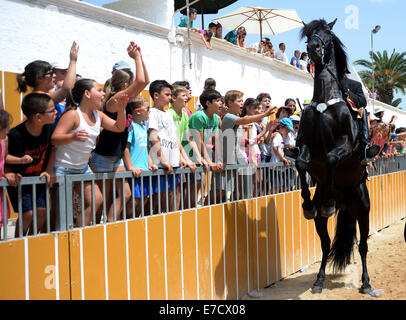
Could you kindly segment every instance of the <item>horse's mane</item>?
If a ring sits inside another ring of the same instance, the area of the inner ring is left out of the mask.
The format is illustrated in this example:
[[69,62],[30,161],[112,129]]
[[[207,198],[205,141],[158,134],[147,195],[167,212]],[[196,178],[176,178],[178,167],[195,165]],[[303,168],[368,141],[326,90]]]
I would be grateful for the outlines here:
[[322,30],[331,32],[332,40],[334,47],[335,56],[338,78],[341,80],[347,72],[348,68],[348,60],[344,45],[341,41],[331,30],[328,24],[323,18],[319,20],[314,20],[308,24],[305,24],[300,33],[300,38],[302,39],[306,37],[310,37],[316,31]]

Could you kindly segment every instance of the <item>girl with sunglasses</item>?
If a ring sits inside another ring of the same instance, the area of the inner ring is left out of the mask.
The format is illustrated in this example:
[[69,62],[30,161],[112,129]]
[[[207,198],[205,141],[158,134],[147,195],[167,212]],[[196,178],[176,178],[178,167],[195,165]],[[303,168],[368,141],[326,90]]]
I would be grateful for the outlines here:
[[48,62],[40,60],[36,60],[28,64],[25,68],[23,73],[17,75],[18,88],[17,89],[20,93],[24,93],[27,91],[27,87],[31,87],[34,93],[46,93],[50,95],[55,105],[56,104],[64,100],[72,87],[74,86],[76,79],[76,63],[78,56],[78,52],[79,48],[75,42],[73,42],[70,51],[70,61],[66,76],[62,87],[58,90],[53,90],[55,85],[55,74],[53,66]]

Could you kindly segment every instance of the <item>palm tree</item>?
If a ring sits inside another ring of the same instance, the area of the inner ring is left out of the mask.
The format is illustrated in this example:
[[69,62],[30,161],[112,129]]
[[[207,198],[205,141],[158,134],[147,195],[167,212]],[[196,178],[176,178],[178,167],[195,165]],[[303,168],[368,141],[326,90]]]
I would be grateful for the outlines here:
[[393,102],[394,96],[394,92],[405,94],[406,82],[406,52],[398,53],[394,49],[390,57],[388,57],[388,53],[384,49],[383,54],[379,52],[373,54],[370,52],[371,61],[365,60],[358,60],[354,62],[355,65],[359,65],[367,68],[368,70],[359,71],[359,74],[362,80],[369,89],[372,89],[372,72],[374,69],[374,76],[375,80],[374,85],[377,95],[378,100],[396,107],[400,104],[401,100],[397,99]]

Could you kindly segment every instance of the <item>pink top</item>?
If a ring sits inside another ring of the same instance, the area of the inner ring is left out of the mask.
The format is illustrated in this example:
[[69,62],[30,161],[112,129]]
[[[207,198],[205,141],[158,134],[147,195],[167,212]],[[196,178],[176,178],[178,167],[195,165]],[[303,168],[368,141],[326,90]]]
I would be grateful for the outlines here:
[[[4,171],[5,157],[5,147],[4,140],[0,140],[0,153],[1,151],[0,158],[0,179],[6,178],[5,177]],[[3,225],[4,212],[3,211],[3,189],[4,188],[0,187],[0,227],[4,226]],[[8,201],[6,199],[7,203],[6,207],[7,213],[7,220],[10,216],[10,210]]]

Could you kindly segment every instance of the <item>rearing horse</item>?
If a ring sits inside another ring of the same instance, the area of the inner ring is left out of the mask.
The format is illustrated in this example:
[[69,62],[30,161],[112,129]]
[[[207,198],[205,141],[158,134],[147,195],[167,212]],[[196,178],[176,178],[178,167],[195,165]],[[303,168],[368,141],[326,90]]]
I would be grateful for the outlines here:
[[[350,261],[354,243],[356,239],[356,221],[358,221],[360,232],[359,252],[362,260],[362,285],[360,292],[367,293],[371,291],[366,261],[368,246],[370,199],[366,185],[366,167],[360,163],[360,147],[357,139],[360,132],[359,127],[346,104],[343,92],[346,88],[344,76],[347,70],[347,57],[342,43],[335,34],[331,31],[337,19],[329,24],[322,19],[305,24],[301,32],[301,38],[307,37],[307,50],[311,59],[315,64],[314,94],[311,105],[305,109],[301,118],[301,127],[302,137],[298,144],[300,151],[296,161],[296,165],[302,186],[302,191],[304,215],[308,219],[314,218],[317,232],[321,240],[323,256],[317,279],[313,286],[313,293],[318,293],[322,291],[327,261],[331,258],[333,262],[334,271],[342,271]],[[333,214],[338,210],[336,233],[333,244],[330,251],[330,240],[327,227],[328,218]],[[317,184],[315,194],[312,200],[306,177],[307,171]]]

